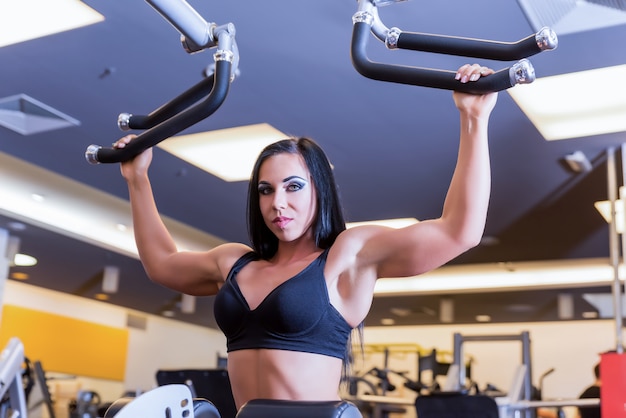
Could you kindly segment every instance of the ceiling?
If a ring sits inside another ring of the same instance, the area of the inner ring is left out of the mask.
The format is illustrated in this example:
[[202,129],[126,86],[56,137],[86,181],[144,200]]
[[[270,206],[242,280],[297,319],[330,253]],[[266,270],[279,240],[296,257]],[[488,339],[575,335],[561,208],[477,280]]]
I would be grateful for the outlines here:
[[[184,134],[267,122],[286,134],[312,137],[326,149],[334,167],[349,222],[398,217],[438,217],[455,162],[458,138],[458,116],[449,91],[372,80],[359,75],[350,61],[352,18],[358,8],[355,0],[284,1],[193,1],[189,2],[206,21],[235,24],[240,70],[222,106],[209,117],[185,130]],[[80,121],[80,125],[25,136],[0,126],[0,152],[126,201],[127,189],[116,164],[90,165],[83,153],[90,144],[107,146],[123,135],[117,127],[117,116],[123,112],[147,114],[199,82],[206,67],[213,62],[212,51],[189,55],[181,48],[179,33],[143,0],[85,2],[106,17],[104,23],[0,48],[0,98],[23,93]],[[490,132],[493,177],[491,201],[483,244],[450,263],[455,266],[484,265],[515,266],[528,262],[564,262],[609,257],[609,230],[592,203],[607,198],[606,149],[624,143],[625,132],[551,142],[545,140],[508,94],[502,90],[491,119]],[[180,314],[180,295],[149,282],[137,258],[31,221],[21,213],[0,213],[0,227],[20,238],[20,251],[39,258],[35,267],[12,267],[9,273],[26,272],[31,276],[26,283],[90,298],[99,292],[103,265],[120,267],[120,287],[108,302],[155,315],[173,307],[176,319],[213,328],[212,298],[198,298],[194,314]],[[559,293],[573,295],[573,320],[595,308],[581,296],[586,293],[609,294],[610,285],[587,287],[557,287],[499,292],[446,293],[377,297],[365,325],[379,325],[382,318],[392,317],[401,325],[441,323],[441,298],[454,301],[453,323],[473,323],[477,314],[489,314],[493,322],[559,320]],[[227,183],[157,148],[150,174],[161,213],[220,240],[247,242],[245,219],[246,182]],[[410,1],[379,8],[383,23],[408,31],[513,42],[535,33],[517,1],[476,0],[470,4],[456,1]],[[559,35],[559,48],[530,57],[538,78],[626,63],[626,54],[617,41],[626,38],[626,24]],[[476,59],[412,51],[388,51],[374,38],[369,47],[372,59],[396,64],[453,70]],[[589,172],[575,173],[563,166],[563,156],[581,150],[593,164]],[[623,80],[615,80],[616,94],[625,94]],[[483,61],[498,70],[511,63]],[[9,224],[17,219],[27,227],[17,231]],[[582,100],[573,84],[571,101]]]

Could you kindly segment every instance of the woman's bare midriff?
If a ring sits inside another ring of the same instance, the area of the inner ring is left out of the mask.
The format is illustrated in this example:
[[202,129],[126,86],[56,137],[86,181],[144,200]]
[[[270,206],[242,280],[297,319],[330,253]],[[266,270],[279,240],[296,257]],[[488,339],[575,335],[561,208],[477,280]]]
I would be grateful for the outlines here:
[[286,400],[319,401],[338,400],[342,366],[342,359],[316,354],[279,350],[256,349],[230,352],[228,359],[228,372],[237,409],[251,399],[279,399]]

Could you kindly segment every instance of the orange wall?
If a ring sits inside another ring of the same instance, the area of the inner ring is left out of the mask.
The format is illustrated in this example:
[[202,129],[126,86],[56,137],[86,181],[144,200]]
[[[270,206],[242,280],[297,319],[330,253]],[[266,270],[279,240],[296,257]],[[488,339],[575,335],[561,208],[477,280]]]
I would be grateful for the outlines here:
[[0,347],[5,347],[11,337],[18,337],[24,345],[25,355],[31,362],[40,361],[45,371],[123,381],[125,377],[126,360],[128,348],[128,329],[112,327],[68,317],[11,305],[4,305],[2,312],[3,321],[0,330]]

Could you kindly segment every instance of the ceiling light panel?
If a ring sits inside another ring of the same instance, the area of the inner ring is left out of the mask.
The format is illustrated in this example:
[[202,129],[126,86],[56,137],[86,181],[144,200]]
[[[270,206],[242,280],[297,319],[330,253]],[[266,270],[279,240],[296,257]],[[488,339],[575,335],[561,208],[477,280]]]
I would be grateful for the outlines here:
[[10,1],[6,0],[0,3],[0,47],[54,34],[100,22],[105,19],[102,15],[79,0],[28,0]]
[[180,136],[176,136],[161,142],[157,146],[183,160],[228,182],[243,181],[249,180],[253,166],[262,149],[269,144],[288,137],[288,136],[270,125],[263,123]]
[[506,90],[546,140],[558,140],[621,132],[626,130],[626,86],[622,81],[626,76],[626,65],[616,66],[541,78],[530,85],[519,86]]
[[394,228],[400,228],[415,224],[419,222],[416,218],[390,218],[392,219],[374,220],[370,221],[354,222],[347,223],[346,226],[348,228],[352,228],[357,226],[368,225],[376,225],[389,227]]
[[[445,292],[464,293],[471,293],[481,291],[494,291],[549,288],[595,286],[609,285],[614,279],[614,271],[605,258],[599,259],[571,260],[560,260],[552,262],[527,262],[511,263],[504,266],[496,264],[465,266],[444,266],[430,272],[415,277],[399,278],[382,278],[377,281],[375,287],[375,296],[388,296],[418,294],[433,294]],[[621,266],[620,275],[624,273]]]

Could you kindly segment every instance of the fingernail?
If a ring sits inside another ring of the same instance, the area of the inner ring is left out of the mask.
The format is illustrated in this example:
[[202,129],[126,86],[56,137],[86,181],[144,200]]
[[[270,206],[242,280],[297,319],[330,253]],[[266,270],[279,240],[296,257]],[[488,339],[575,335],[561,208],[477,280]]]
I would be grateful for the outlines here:
[[472,74],[470,78],[470,81],[477,81],[479,79],[479,75],[477,74]]
[[463,83],[466,83],[468,80],[468,78],[465,74],[461,79],[460,81]]
[[455,80],[459,80],[461,77],[460,73],[456,73],[455,76]]

